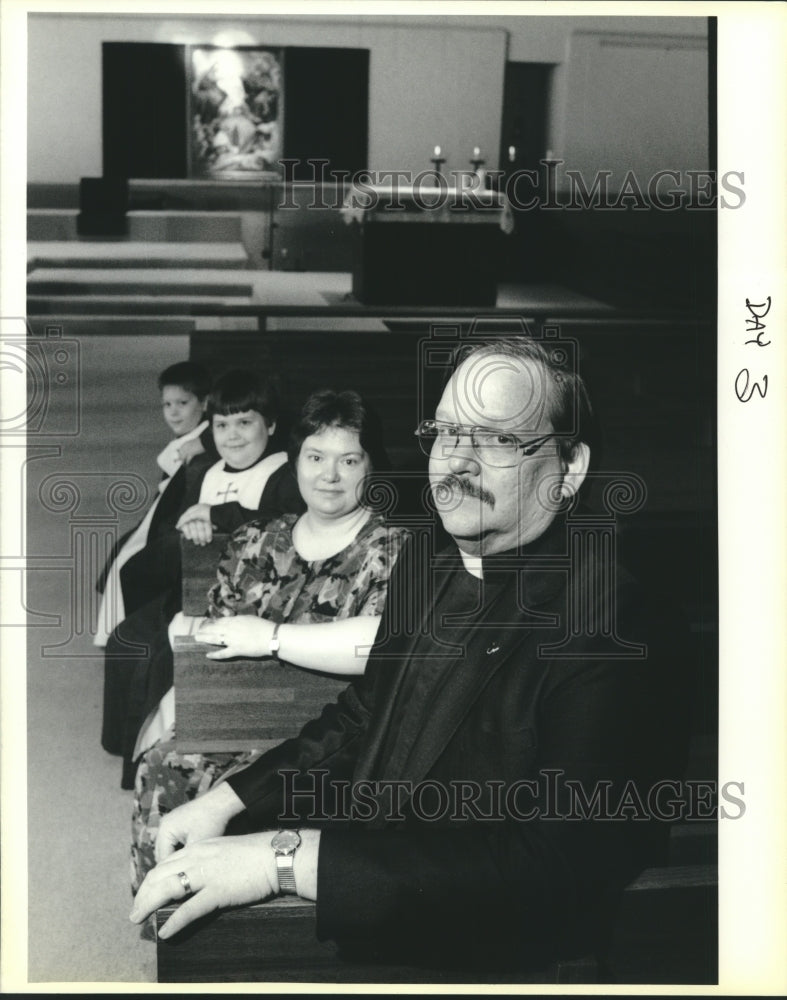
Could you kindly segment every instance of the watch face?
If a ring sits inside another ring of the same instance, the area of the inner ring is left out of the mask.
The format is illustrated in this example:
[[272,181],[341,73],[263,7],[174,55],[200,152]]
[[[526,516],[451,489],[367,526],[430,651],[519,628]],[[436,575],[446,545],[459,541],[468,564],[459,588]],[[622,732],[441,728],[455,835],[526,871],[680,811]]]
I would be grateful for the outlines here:
[[291,830],[281,830],[272,838],[271,845],[275,851],[285,853],[290,853],[296,849],[301,843],[301,839],[297,831]]

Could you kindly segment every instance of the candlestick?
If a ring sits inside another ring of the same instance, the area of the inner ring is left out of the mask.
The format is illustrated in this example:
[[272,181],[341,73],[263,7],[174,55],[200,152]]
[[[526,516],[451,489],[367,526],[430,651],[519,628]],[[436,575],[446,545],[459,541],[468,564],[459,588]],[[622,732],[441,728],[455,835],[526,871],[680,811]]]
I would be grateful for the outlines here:
[[446,162],[446,157],[442,155],[441,146],[437,145],[434,148],[434,155],[431,159],[432,165],[433,163],[435,173],[442,176],[441,166]]

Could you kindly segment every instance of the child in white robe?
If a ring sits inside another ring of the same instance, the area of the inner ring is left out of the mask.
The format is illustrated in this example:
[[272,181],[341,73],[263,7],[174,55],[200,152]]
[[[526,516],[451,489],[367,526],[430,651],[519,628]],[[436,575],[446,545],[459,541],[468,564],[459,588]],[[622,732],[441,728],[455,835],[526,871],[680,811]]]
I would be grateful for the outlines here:
[[242,524],[255,519],[269,519],[284,513],[301,513],[305,507],[285,451],[277,451],[272,441],[278,421],[278,402],[271,384],[248,371],[231,371],[217,380],[208,398],[207,412],[219,461],[187,484],[180,513],[170,530],[160,534],[126,565],[126,584],[134,585],[137,610],[123,621],[110,636],[106,649],[102,744],[107,751],[125,756],[123,787],[127,787],[130,756],[142,718],[139,714],[145,695],[147,657],[138,655],[180,607],[180,543],[181,535],[199,545],[209,542],[214,531],[229,533]]
[[103,590],[94,642],[96,646],[105,647],[112,630],[126,617],[121,571],[131,558],[146,547],[155,521],[161,519],[160,507],[165,491],[169,491],[166,506],[172,506],[179,488],[182,493],[183,476],[175,476],[179,469],[198,455],[214,452],[205,412],[211,378],[203,366],[191,361],[185,361],[169,366],[158,377],[164,420],[175,435],[155,459],[162,473],[156,497],[140,523],[119,542],[111,556],[99,582],[99,589]]

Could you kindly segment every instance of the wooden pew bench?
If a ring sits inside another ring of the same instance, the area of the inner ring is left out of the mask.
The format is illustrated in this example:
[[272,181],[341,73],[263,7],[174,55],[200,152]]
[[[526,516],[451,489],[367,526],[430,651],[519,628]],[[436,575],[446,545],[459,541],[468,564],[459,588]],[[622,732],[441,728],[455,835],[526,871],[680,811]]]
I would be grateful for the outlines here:
[[[271,658],[249,660],[213,661],[205,655],[215,648],[196,641],[191,637],[177,637],[174,644],[174,672],[177,725],[177,749],[182,752],[234,752],[254,749],[265,750],[298,733],[305,722],[314,717],[347,686],[347,680],[283,664]],[[216,567],[228,536],[216,535],[210,545],[200,547],[184,541],[181,549],[183,573],[183,610],[186,615],[203,616],[208,606],[207,593],[216,580]]]
[[[557,963],[532,975],[498,974],[470,982],[519,983],[714,983],[717,978],[717,914],[716,823],[685,822],[674,825],[671,834],[669,867],[647,869],[623,891],[606,952]],[[312,983],[467,983],[462,974],[400,966],[357,965],[341,961],[333,944],[316,940],[315,903],[287,897],[207,916],[172,939],[157,941],[158,982],[162,983],[225,982]],[[285,666],[271,660],[217,662],[205,659],[206,646],[181,638],[175,644],[175,682],[179,749],[186,751],[233,751],[253,748],[265,749],[293,735],[346,685],[346,681]],[[225,537],[218,536],[207,548],[183,543],[183,606],[185,614],[203,615]],[[160,928],[176,907],[164,907],[156,916]]]
[[[206,918],[167,941],[157,940],[158,978],[159,983],[227,982],[310,983],[441,983],[459,982],[518,983],[560,983],[705,984],[717,981],[717,911],[718,895],[716,869],[712,864],[648,869],[624,891],[606,954],[556,963],[535,974],[498,973],[483,979],[442,970],[426,970],[403,966],[358,965],[340,961],[332,943],[316,940],[315,903],[288,897],[274,899],[267,903],[225,911]],[[161,927],[176,907],[165,907],[157,913],[157,927]]]

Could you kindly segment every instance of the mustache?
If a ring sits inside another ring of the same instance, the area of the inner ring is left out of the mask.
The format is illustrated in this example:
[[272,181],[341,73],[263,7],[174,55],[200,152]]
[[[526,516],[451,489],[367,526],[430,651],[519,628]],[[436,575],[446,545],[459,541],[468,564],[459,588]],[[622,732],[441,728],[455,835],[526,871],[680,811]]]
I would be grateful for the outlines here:
[[435,497],[439,501],[441,496],[447,498],[449,494],[456,493],[476,499],[494,508],[496,503],[496,497],[489,491],[476,485],[467,479],[449,474],[432,487]]

